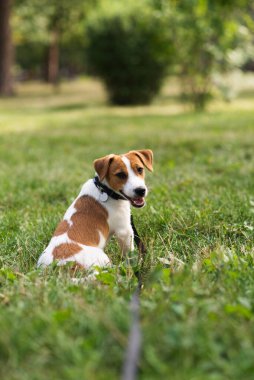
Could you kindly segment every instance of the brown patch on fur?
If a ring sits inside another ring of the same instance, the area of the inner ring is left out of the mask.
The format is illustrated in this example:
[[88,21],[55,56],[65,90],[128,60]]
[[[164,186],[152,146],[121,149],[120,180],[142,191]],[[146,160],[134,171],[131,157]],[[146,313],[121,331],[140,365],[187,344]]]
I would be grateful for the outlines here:
[[74,243],[64,243],[55,247],[52,254],[55,259],[64,259],[68,258],[81,251],[82,248],[76,244]]
[[[128,173],[127,168],[123,161],[121,157],[117,155],[115,155],[113,160],[112,161],[106,176],[107,182],[108,182],[110,187],[116,191],[121,191],[128,178]],[[116,175],[119,173],[124,173],[126,176],[126,178],[120,178]]]
[[139,150],[131,151],[126,154],[126,156],[134,154],[135,155],[139,158],[144,165],[149,171],[153,171],[153,154],[152,150],[147,149],[145,150]]
[[60,222],[57,227],[55,231],[53,236],[58,236],[63,234],[67,232],[69,227],[69,225],[68,221],[64,220]]
[[139,156],[132,152],[130,152],[125,155],[128,159],[129,159],[130,163],[132,169],[136,175],[142,177],[140,178],[144,178],[145,176],[145,172],[143,169],[143,172],[141,173],[138,172],[138,168],[140,168],[144,169],[144,165],[139,157]]
[[99,230],[107,240],[109,233],[109,227],[107,222],[108,214],[107,210],[102,206],[93,198],[89,196],[84,195],[77,199],[74,206],[77,211],[72,215],[71,220],[73,223],[68,229],[68,237],[73,240],[84,245],[98,247],[100,240]]
[[101,181],[105,178],[108,172],[110,165],[113,160],[115,156],[114,154],[111,154],[95,160],[93,164],[94,164],[95,171],[97,172]]

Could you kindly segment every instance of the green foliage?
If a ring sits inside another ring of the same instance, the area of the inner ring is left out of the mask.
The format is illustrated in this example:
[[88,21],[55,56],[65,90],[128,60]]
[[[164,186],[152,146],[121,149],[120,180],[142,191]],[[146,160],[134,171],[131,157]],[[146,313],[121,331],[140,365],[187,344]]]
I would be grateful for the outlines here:
[[213,75],[218,72],[224,72],[233,67],[239,67],[245,62],[248,49],[247,43],[250,42],[248,31],[234,16],[235,7],[232,9],[223,4],[208,0],[181,0],[175,8],[176,13],[174,13],[175,43],[179,48],[177,51],[177,72],[182,83],[183,93],[184,97],[190,98],[196,109],[203,109],[210,98],[212,94],[213,80]]
[[[16,51],[17,68],[23,70],[28,77],[37,76],[44,77],[47,71],[45,67],[53,67],[49,63],[49,48],[56,37],[60,53],[60,72],[69,75],[87,71],[87,61],[90,67],[90,71],[102,78],[108,90],[110,99],[114,102],[123,104],[130,103],[149,102],[158,91],[164,78],[167,73],[175,75],[180,81],[182,89],[182,100],[191,102],[196,109],[202,109],[219,92],[226,100],[230,100],[230,90],[223,80],[224,73],[235,68],[242,68],[246,61],[251,64],[254,58],[253,37],[254,24],[253,15],[253,4],[247,0],[176,0],[144,0],[140,1],[78,0],[51,0],[15,0],[12,19],[14,40]],[[90,13],[89,20],[85,29],[86,19]]]
[[165,76],[171,59],[172,47],[166,23],[161,15],[148,6],[146,1],[138,2],[129,2],[122,4],[113,3],[104,2],[100,9],[97,9],[95,14],[91,15],[86,25],[87,45],[86,50],[87,60],[92,71],[102,79],[106,86],[111,101],[116,104],[132,104],[149,103],[158,92]]
[[30,75],[37,73],[37,76],[42,77],[45,71],[48,51],[52,36],[52,31],[57,31],[59,38],[58,44],[60,45],[60,67],[65,70],[84,71],[84,21],[87,13],[92,6],[96,4],[96,0],[90,0],[85,2],[82,0],[74,0],[70,2],[69,0],[54,0],[50,1],[44,0],[16,0],[14,4],[12,21],[14,42],[16,47],[16,59],[18,66]]
[[50,37],[49,32],[56,27],[61,33],[67,39],[74,35],[78,36],[83,31],[82,24],[85,14],[91,6],[96,3],[96,0],[92,0],[84,2],[83,0],[73,0],[71,4],[68,0],[54,0],[50,1],[44,0],[24,0],[20,1],[16,0],[14,4],[13,13],[14,38],[18,41],[26,40],[40,42],[44,42],[48,41]]
[[207,0],[181,0],[177,1],[159,0],[154,2],[154,6],[168,18],[168,26],[171,30],[174,37],[175,51],[175,73],[181,81],[182,89],[182,96],[183,100],[191,101],[196,109],[203,109],[212,97],[215,82],[213,77],[217,73],[224,73],[233,68],[241,67],[244,63],[253,53],[252,38],[247,25],[246,15],[248,14],[248,2],[244,0],[230,2]]

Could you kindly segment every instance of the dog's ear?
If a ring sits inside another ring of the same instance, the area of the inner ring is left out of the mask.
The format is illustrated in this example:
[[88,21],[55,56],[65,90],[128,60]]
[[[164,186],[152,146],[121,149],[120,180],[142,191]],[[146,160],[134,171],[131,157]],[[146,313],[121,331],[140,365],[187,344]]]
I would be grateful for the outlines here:
[[95,170],[98,175],[100,180],[102,181],[106,176],[110,165],[114,158],[114,154],[111,154],[104,157],[97,159],[93,162]]
[[133,151],[140,159],[144,165],[148,170],[152,172],[153,170],[153,154],[152,150],[147,149],[145,150],[139,150]]

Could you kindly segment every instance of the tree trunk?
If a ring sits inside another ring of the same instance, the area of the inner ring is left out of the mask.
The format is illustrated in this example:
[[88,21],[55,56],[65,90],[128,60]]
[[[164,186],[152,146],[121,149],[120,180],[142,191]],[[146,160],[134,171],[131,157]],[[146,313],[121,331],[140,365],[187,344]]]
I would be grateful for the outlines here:
[[12,0],[0,0],[0,95],[9,96],[13,94],[13,80],[11,71],[12,67],[13,59],[13,49],[11,35],[10,19],[11,11]]
[[56,29],[51,32],[50,44],[48,54],[48,73],[47,78],[49,83],[56,85],[58,84],[59,76],[59,34],[57,30]]

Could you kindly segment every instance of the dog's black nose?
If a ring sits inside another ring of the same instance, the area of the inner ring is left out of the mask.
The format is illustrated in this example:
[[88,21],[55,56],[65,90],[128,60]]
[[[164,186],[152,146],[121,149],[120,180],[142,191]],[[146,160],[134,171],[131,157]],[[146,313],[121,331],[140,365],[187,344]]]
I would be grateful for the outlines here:
[[145,195],[146,191],[146,189],[142,187],[139,187],[134,190],[136,195],[142,197]]

